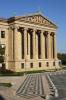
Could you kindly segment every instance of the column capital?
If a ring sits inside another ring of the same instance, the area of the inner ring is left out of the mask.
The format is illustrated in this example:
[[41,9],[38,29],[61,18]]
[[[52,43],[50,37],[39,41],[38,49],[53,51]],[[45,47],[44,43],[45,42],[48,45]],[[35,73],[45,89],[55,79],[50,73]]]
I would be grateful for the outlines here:
[[48,31],[44,31],[44,36],[47,36],[48,35]]
[[18,31],[22,31],[20,32],[24,31],[24,28],[23,27],[18,27]]
[[8,29],[12,29],[12,30],[16,28],[16,27],[12,25],[8,27]]
[[15,30],[19,30],[19,26],[12,25],[8,27],[8,29]]
[[50,34],[51,36],[55,36],[55,32],[51,32]]
[[40,34],[41,32],[41,30],[37,30],[36,28],[36,33]]
[[19,27],[15,27],[20,31],[29,30],[27,29],[29,28],[25,27],[17,26]]
[[30,34],[31,32],[32,34],[33,30],[32,28],[28,28],[27,30]]

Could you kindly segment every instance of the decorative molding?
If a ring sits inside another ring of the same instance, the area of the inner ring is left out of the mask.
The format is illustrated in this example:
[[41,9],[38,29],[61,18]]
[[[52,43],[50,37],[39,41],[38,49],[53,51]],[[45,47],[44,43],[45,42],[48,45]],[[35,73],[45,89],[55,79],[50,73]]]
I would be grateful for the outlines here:
[[57,28],[57,26],[47,19],[40,15],[32,15],[34,16],[29,16],[21,17],[17,20],[19,21],[22,22],[20,21],[27,22],[37,24],[42,25],[46,27]]

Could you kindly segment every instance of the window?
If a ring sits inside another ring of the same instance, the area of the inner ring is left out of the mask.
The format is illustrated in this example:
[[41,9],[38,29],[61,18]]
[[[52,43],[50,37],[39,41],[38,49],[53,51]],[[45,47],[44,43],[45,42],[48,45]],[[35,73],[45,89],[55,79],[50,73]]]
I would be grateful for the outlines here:
[[49,66],[49,62],[46,62],[47,68]]
[[5,38],[5,31],[1,31],[1,38]]
[[41,63],[39,61],[39,67],[41,67]]
[[24,63],[21,63],[21,68],[24,69]]
[[55,62],[53,62],[53,66],[55,66]]
[[33,63],[30,63],[30,67],[33,68]]

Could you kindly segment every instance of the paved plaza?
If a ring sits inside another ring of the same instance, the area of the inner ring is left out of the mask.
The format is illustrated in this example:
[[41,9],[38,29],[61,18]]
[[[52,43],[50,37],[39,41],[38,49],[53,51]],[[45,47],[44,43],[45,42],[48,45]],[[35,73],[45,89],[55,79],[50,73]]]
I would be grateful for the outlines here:
[[52,81],[56,87],[58,91],[59,97],[56,99],[52,99],[55,100],[66,100],[66,72],[58,72],[60,73],[56,73],[50,74],[50,77]]
[[[66,72],[52,72],[50,73],[43,73],[39,74],[41,73],[35,74],[29,74],[24,76],[16,77],[0,77],[0,83],[3,82],[11,82],[13,85],[11,88],[5,87],[0,86],[0,100],[66,100]],[[58,91],[58,97],[55,97],[55,87]],[[53,84],[51,84],[52,81]],[[51,82],[49,81],[51,80]],[[54,85],[54,89],[53,87]],[[50,80],[49,79],[50,77]]]
[[28,75],[26,79],[22,85],[20,87],[17,92],[17,95],[27,98],[33,98],[37,96],[41,96],[45,97],[44,92],[43,86],[42,77],[40,74],[35,74],[37,75]]
[[[0,78],[1,82],[5,81],[6,82],[10,81],[9,82],[11,81],[13,83],[13,87],[11,88],[6,88],[0,87],[1,90],[0,93],[5,99],[6,100],[28,100],[26,99],[34,100],[32,99],[37,100],[46,100],[46,96],[49,95],[50,96],[51,91],[50,90],[48,82],[45,75],[43,74],[29,74],[31,75],[27,75],[20,77],[2,77]],[[5,92],[6,89],[6,94]]]

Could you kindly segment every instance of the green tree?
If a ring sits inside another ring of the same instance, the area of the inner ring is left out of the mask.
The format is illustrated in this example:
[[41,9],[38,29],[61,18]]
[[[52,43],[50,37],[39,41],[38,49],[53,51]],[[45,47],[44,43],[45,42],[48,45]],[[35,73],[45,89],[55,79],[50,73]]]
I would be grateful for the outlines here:
[[60,59],[61,60],[63,65],[66,65],[66,54],[64,53],[60,54],[62,53],[58,53],[58,59]]

